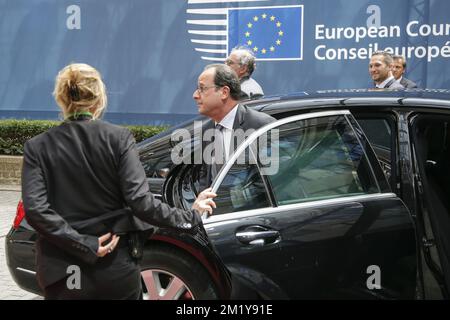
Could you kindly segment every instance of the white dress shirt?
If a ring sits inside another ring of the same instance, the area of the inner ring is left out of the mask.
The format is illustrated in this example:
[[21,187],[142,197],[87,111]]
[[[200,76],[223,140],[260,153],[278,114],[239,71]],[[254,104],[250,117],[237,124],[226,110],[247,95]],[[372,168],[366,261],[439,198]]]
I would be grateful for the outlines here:
[[222,129],[224,145],[225,153],[224,151],[225,159],[227,162],[230,156],[230,146],[233,133],[233,127],[235,119],[238,106],[238,103],[234,108],[229,111],[229,113],[218,123],[224,128]]

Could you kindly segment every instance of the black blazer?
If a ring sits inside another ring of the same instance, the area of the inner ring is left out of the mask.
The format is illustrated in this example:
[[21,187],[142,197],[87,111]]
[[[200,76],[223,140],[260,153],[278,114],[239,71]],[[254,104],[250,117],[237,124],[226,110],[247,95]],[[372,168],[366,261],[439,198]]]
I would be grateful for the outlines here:
[[25,144],[22,177],[22,196],[27,221],[39,234],[37,245],[37,276],[41,287],[45,287],[67,276],[66,272],[68,265],[93,264],[97,261],[98,236],[111,231],[111,225],[100,223],[87,230],[80,232],[71,227],[71,223],[76,223],[115,210],[129,206],[137,217],[153,225],[177,228],[181,230],[190,230],[201,222],[200,216],[194,211],[185,211],[170,207],[155,198],[150,192],[144,170],[138,156],[133,136],[128,129],[97,120],[93,121],[83,118],[76,121],[69,121],[31,139]]
[[[233,130],[242,129],[244,132],[250,129],[258,129],[272,122],[276,121],[276,119],[264,113],[254,110],[242,105],[238,105],[236,114],[233,126]],[[211,170],[210,166],[207,166],[206,171],[206,180],[201,181],[201,188],[209,187],[214,177],[211,174]],[[215,125],[215,120],[209,119],[202,125],[203,133],[207,130],[214,129]],[[202,140],[203,150],[212,142],[206,141]],[[238,141],[243,141],[245,137],[241,137]],[[231,145],[237,147],[237,142]],[[230,154],[236,150],[229,150],[232,152]],[[204,155],[208,157],[208,154]]]
[[[258,129],[271,122],[276,121],[276,119],[264,113],[251,109],[246,106],[238,105],[233,127],[234,130],[240,128],[245,131],[251,129]],[[214,120],[210,119],[204,123],[203,128],[203,132],[208,129],[212,129],[216,126]],[[210,142],[206,141],[206,145]]]
[[239,105],[234,122],[233,129],[237,129],[240,128],[244,130],[253,129],[258,129],[269,123],[276,121],[276,119],[264,113],[256,111],[245,106]]

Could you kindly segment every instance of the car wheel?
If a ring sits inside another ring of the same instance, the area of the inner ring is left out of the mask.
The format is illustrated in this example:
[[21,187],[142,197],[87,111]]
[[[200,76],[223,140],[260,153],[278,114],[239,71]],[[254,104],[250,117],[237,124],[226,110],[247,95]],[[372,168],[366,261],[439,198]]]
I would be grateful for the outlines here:
[[144,300],[196,300],[219,299],[209,275],[199,262],[187,254],[179,250],[168,247],[154,247],[147,249],[141,262],[141,274]]

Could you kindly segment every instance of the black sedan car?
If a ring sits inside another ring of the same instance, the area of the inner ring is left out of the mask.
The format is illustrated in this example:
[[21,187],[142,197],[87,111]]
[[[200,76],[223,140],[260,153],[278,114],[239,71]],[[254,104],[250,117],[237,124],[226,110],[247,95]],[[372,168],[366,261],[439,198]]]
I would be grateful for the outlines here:
[[[217,193],[217,208],[212,216],[204,220],[204,228],[195,235],[175,233],[170,229],[158,228],[147,240],[144,257],[141,261],[143,288],[147,299],[225,299],[229,298],[272,299],[332,298],[343,299],[447,299],[450,286],[450,165],[450,90],[382,91],[349,90],[294,94],[244,102],[248,106],[271,115],[279,120],[255,131],[239,147],[214,180],[213,188]],[[194,120],[171,129],[138,145],[151,190],[170,205],[188,208],[202,187],[205,165],[187,162],[174,162],[174,152],[180,145],[172,135],[180,128],[192,133],[192,138],[181,142],[193,152],[200,146]],[[16,220],[6,239],[7,262],[11,273],[20,287],[39,293],[35,277],[34,246],[36,234],[23,217],[25,213],[19,204]],[[266,143],[252,147],[264,137]],[[183,154],[183,159],[190,159],[190,154]]]

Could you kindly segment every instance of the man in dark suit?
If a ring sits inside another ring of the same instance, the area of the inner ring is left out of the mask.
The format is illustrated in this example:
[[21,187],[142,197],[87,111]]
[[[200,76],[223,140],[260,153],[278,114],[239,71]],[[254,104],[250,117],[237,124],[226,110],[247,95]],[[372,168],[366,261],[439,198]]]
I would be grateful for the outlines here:
[[393,60],[392,69],[393,75],[397,82],[406,88],[417,88],[417,84],[414,82],[408,79],[403,76],[406,71],[407,63],[406,65],[406,60],[403,56],[399,55],[395,55],[393,56]]
[[375,88],[398,89],[405,89],[402,85],[396,82],[391,70],[393,61],[391,54],[385,51],[377,51],[372,54],[369,65],[369,72],[372,79],[374,83]]
[[211,164],[211,178],[214,178],[217,173],[216,166],[220,166],[229,159],[237,147],[236,142],[241,142],[253,131],[275,120],[274,118],[268,115],[238,104],[240,93],[240,85],[239,80],[235,72],[228,66],[224,64],[212,64],[205,67],[203,72],[198,79],[198,85],[193,95],[198,107],[199,113],[210,118],[203,126],[203,135],[204,141],[203,146],[207,147],[209,142],[208,137],[212,137],[214,141],[214,150],[210,159],[208,159],[208,153],[204,151],[204,160],[207,164]]

